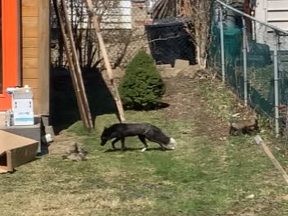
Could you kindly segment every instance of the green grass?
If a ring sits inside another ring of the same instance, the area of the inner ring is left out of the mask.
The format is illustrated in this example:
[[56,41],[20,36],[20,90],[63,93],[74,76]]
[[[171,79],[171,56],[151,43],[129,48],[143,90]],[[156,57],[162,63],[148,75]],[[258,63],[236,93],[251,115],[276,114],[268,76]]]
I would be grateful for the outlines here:
[[[172,121],[168,122],[160,112],[127,112],[128,119],[132,121],[137,119],[149,121],[162,127],[179,142],[176,151],[165,151],[157,150],[158,146],[150,143],[152,150],[141,153],[140,148],[142,147],[137,139],[131,138],[126,141],[130,151],[106,151],[111,146],[100,147],[99,142],[99,132],[87,135],[79,122],[69,129],[70,133],[77,132],[77,136],[83,136],[84,147],[89,151],[88,161],[78,162],[63,161],[60,157],[52,156],[46,156],[26,165],[19,167],[15,173],[0,176],[1,210],[1,215],[117,215],[170,215],[209,216],[230,214],[235,215],[241,213],[255,213],[255,215],[287,215],[288,203],[281,198],[287,193],[287,187],[284,186],[282,178],[273,167],[258,146],[251,144],[251,139],[246,137],[231,138],[222,144],[208,137],[199,137],[193,133],[194,125],[189,122]],[[252,199],[245,198],[251,194],[256,196]]]
[[[225,140],[217,140],[213,134],[207,134],[200,136],[197,132],[199,119],[194,118],[176,119],[167,118],[162,110],[142,112],[127,111],[125,115],[128,121],[146,121],[157,125],[177,140],[176,151],[161,151],[156,144],[149,143],[150,149],[144,153],[140,152],[142,145],[136,138],[128,138],[125,145],[130,149],[124,152],[118,151],[108,151],[111,147],[108,142],[104,147],[100,146],[99,136],[103,127],[117,121],[114,115],[102,115],[96,119],[96,128],[94,132],[88,133],[84,130],[81,123],[77,122],[68,128],[66,133],[70,136],[80,137],[85,148],[89,152],[87,161],[77,162],[62,160],[60,155],[46,155],[32,162],[19,167],[13,174],[0,175],[0,216],[30,216],[34,215],[47,216],[85,215],[98,216],[201,216],[242,216],[247,215],[272,216],[283,216],[288,215],[288,189],[282,177],[259,146],[255,145],[252,137],[229,137]],[[207,108],[212,114],[226,120],[230,118],[229,114],[233,108],[233,100],[223,86],[207,85],[202,83],[198,87]],[[279,158],[284,165],[285,159]]]

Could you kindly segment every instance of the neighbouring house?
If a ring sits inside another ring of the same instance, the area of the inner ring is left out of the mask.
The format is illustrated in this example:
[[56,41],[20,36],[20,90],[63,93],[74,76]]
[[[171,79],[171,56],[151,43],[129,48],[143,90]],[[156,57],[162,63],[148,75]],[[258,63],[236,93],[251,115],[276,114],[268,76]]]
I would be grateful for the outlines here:
[[[255,2],[255,18],[262,21],[277,27],[286,31],[288,30],[288,1],[282,0],[274,1],[276,0],[258,0],[256,1]],[[255,35],[257,42],[261,43],[265,43],[269,45],[270,48],[274,49],[275,45],[275,38],[272,29],[271,29],[260,24],[256,24],[255,28]],[[288,50],[288,38],[287,36],[285,37],[281,37],[280,42],[281,42],[280,49],[284,50]]]
[[[258,20],[266,23],[286,31],[288,30],[288,1],[282,0],[229,0],[225,2],[231,6],[246,13],[246,14],[250,15],[254,17]],[[250,19],[246,19],[246,25],[248,33],[252,35],[252,39],[255,39],[256,43],[265,44],[269,46],[272,51],[275,47],[275,35],[273,29],[270,28],[258,22],[251,21]],[[284,50],[288,50],[288,37],[280,37],[280,43],[281,41],[280,49]],[[228,10],[228,12],[233,14],[235,20],[237,17],[239,21],[238,23],[241,23],[241,15]]]
[[[147,39],[145,33],[144,24],[150,19],[149,10],[152,1],[142,0],[124,0],[116,1],[108,0],[104,2],[99,1],[94,12],[101,17],[100,24],[112,66],[125,65],[140,48],[147,47]],[[77,1],[67,1],[67,6],[70,20],[75,31],[74,37],[81,37],[82,42],[79,42],[79,46],[81,51],[80,56],[82,67],[90,66],[91,57],[93,57],[94,64],[100,58],[92,50],[97,49],[97,39],[88,38],[82,35],[93,35],[94,30],[88,20],[86,8],[84,2],[79,0]],[[51,49],[52,65],[63,66],[67,65],[67,60],[62,54],[64,49],[61,40],[60,32],[55,13],[52,9],[51,43],[56,45]],[[92,52],[95,56],[89,56]]]

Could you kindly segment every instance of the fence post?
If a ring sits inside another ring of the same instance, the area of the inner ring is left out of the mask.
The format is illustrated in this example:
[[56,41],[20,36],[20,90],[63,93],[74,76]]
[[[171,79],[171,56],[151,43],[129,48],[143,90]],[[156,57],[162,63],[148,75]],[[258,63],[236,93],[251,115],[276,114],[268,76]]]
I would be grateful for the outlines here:
[[223,10],[221,4],[219,8],[220,16],[220,23],[219,21],[220,27],[220,32],[221,48],[221,60],[222,76],[222,82],[225,83],[225,59],[224,42],[224,35],[223,18]]
[[279,36],[276,31],[275,34],[275,38],[276,44],[275,42],[274,57],[274,92],[275,100],[274,104],[275,108],[275,129],[276,137],[280,136],[279,135],[279,85],[278,68],[278,44]]
[[244,75],[243,73],[244,83],[244,105],[247,106],[247,75],[247,37],[246,26],[245,19],[242,15],[242,21],[243,27],[242,31],[243,35],[243,51],[242,49],[243,55],[243,69]]

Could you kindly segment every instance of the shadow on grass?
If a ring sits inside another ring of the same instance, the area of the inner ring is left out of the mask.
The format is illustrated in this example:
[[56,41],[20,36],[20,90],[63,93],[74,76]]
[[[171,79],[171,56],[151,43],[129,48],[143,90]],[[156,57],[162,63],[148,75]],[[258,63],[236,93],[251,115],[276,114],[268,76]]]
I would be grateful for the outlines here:
[[[50,85],[50,109],[51,123],[53,127],[56,134],[59,134],[59,132],[67,128],[77,121],[81,120],[79,111],[78,110],[77,101],[70,74],[68,70],[64,68],[51,68]],[[115,102],[111,93],[105,83],[100,72],[96,70],[83,70],[83,79],[86,91],[87,98],[89,103],[93,124],[94,124],[97,116],[105,114],[117,114],[117,110]],[[149,108],[145,109],[138,109],[135,111],[140,111],[157,110],[169,107],[169,103],[159,102],[153,109]],[[130,108],[125,107],[126,111]]]
[[[108,149],[103,152],[105,153],[118,152],[127,152],[140,151],[144,148],[143,147],[141,148],[126,148],[122,151],[122,149],[120,148],[112,149]],[[150,147],[152,148],[147,148],[146,151],[172,151],[172,149],[163,149],[160,147]]]
[[125,110],[143,111],[159,110],[164,109],[170,106],[170,104],[163,102],[158,102],[157,104],[150,107],[135,107],[131,108],[129,107],[125,107]]
[[[70,74],[68,70],[64,68],[55,68],[51,70],[50,91],[50,106],[51,122],[54,128],[55,133],[58,134],[62,130],[67,128],[74,123],[80,119],[80,115],[78,109],[76,97],[71,78]],[[93,123],[97,115],[116,113],[116,106],[112,96],[104,81],[100,72],[91,70],[83,71],[83,79],[90,108],[91,112]]]

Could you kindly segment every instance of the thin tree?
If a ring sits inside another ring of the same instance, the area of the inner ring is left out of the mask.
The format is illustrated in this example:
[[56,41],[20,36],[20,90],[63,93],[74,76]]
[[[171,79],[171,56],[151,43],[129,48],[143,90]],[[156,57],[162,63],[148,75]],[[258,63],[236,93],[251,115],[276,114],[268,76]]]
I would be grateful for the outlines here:
[[210,44],[210,35],[211,19],[212,15],[211,11],[212,7],[212,0],[182,0],[181,5],[185,16],[190,17],[193,25],[193,31],[189,31],[194,41],[196,49],[197,56],[196,57],[197,61],[201,68],[206,68],[207,64],[208,50],[208,48]]

